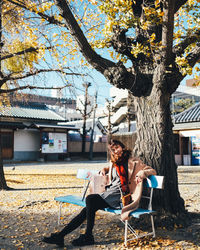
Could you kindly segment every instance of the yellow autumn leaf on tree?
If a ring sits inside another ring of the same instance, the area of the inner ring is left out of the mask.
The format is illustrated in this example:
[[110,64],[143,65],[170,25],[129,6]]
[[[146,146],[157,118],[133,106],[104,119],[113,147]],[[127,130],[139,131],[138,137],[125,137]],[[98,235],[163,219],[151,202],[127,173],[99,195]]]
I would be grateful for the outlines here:
[[[34,50],[36,49],[38,44],[37,43],[36,41],[27,39],[26,40],[21,42],[19,39],[16,39],[13,43],[7,46],[7,50],[15,56],[12,57],[5,60],[4,60],[3,64],[6,69],[12,72],[16,72],[17,73],[22,71],[26,68],[32,68],[34,63],[38,61],[37,52]],[[33,51],[31,52],[25,52],[22,54],[17,55],[18,52],[22,52],[27,50],[25,49],[30,49],[30,51],[32,47]]]

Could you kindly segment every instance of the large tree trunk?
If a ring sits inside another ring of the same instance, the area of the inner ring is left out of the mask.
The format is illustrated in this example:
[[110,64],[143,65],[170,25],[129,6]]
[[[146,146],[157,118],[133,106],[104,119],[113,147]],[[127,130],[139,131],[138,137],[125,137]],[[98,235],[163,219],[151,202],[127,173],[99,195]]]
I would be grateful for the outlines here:
[[158,175],[162,175],[165,176],[164,191],[156,192],[156,199],[155,200],[158,206],[162,208],[167,212],[175,214],[185,211],[184,206],[184,202],[180,195],[178,188],[177,169],[174,156],[173,139],[171,114],[169,105],[170,101],[170,95],[166,93],[163,95],[161,88],[154,86],[150,96],[144,97],[135,98],[135,105],[137,116],[137,138],[134,152],[138,156],[147,164],[151,166],[156,170]]
[[11,189],[7,186],[4,173],[3,164],[2,155],[2,151],[1,136],[1,131],[0,134],[0,190],[7,190]]
[[11,189],[7,186],[4,173],[2,161],[1,159],[0,164],[0,190],[8,190]]

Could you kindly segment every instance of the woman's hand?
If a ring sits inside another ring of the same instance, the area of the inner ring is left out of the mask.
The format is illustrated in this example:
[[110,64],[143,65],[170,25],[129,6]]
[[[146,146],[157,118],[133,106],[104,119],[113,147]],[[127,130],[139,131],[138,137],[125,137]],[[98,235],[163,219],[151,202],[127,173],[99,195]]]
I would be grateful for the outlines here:
[[138,183],[142,182],[143,179],[138,176],[136,176],[135,181],[136,179],[136,184],[140,184]]
[[137,184],[143,181],[144,178],[145,180],[146,176],[143,170],[140,170],[137,174],[135,179],[136,183]]
[[100,175],[105,176],[107,174],[108,170],[107,168],[103,168],[99,173]]

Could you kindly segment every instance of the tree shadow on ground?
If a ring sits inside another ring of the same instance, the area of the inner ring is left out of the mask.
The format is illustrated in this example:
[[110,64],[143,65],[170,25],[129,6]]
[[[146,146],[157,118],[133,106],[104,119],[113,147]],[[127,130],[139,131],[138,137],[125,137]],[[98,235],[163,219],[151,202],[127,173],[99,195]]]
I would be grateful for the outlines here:
[[[155,218],[156,237],[169,238],[170,240],[174,240],[176,242],[187,241],[196,245],[200,245],[200,213],[191,212],[187,212],[187,213],[176,217],[174,216],[161,216],[163,217],[158,216],[158,217],[154,216]],[[151,222],[147,223],[147,218],[144,218],[144,220],[141,220],[138,224],[137,222],[137,227],[143,231],[150,230],[150,223]]]
[[32,190],[30,191],[37,190],[46,190],[61,189],[79,189],[84,187],[80,186],[75,186],[73,187],[48,187],[32,188],[21,188],[17,189],[13,188],[8,189],[7,191],[28,191]]
[[[162,249],[170,245],[171,249],[191,249],[194,245],[199,247],[200,239],[200,213],[188,213],[187,222],[181,223],[185,225],[184,226],[180,224],[172,227],[172,218],[167,218],[163,219],[155,218],[156,237],[154,239],[150,236],[136,240],[131,240],[128,244],[127,249],[133,249],[138,247],[138,249],[143,249],[149,247],[149,249],[153,249],[155,247]],[[78,249],[94,249],[107,247],[106,249],[110,249],[115,246],[119,246],[118,250],[119,249],[124,247],[124,226],[117,217],[110,219],[108,213],[106,221],[100,223],[97,227],[102,227],[105,229],[101,232],[99,232],[99,229],[95,231],[94,235],[95,237],[95,244],[93,247],[83,248]],[[140,231],[140,233],[149,232],[151,231],[150,222],[149,223],[136,219],[132,219],[131,224],[135,229]],[[65,239],[67,249],[77,249],[68,243],[69,236],[68,235],[66,241]],[[109,235],[106,236],[106,232],[108,227],[110,227]],[[120,230],[115,230],[116,223]],[[178,221],[175,222],[178,223]]]
[[200,183],[195,183],[197,182],[193,183],[179,183],[179,185],[200,185]]

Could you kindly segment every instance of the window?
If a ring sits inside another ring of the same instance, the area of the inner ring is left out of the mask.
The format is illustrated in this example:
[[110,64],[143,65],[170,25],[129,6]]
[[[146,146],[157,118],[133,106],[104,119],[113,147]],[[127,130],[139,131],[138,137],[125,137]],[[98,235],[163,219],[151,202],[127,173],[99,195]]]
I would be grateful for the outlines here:
[[189,153],[189,137],[182,137],[181,141],[182,139],[182,154],[184,155],[188,155]]
[[10,133],[8,132],[4,133],[4,131],[1,135],[1,142],[2,148],[11,148],[13,144],[13,134],[11,131]]
[[173,136],[174,140],[174,152],[177,156],[178,155],[180,154],[179,141],[179,134],[174,134],[174,138]]
[[13,132],[1,132],[1,139],[2,151],[2,155],[3,159],[12,159],[13,157]]

